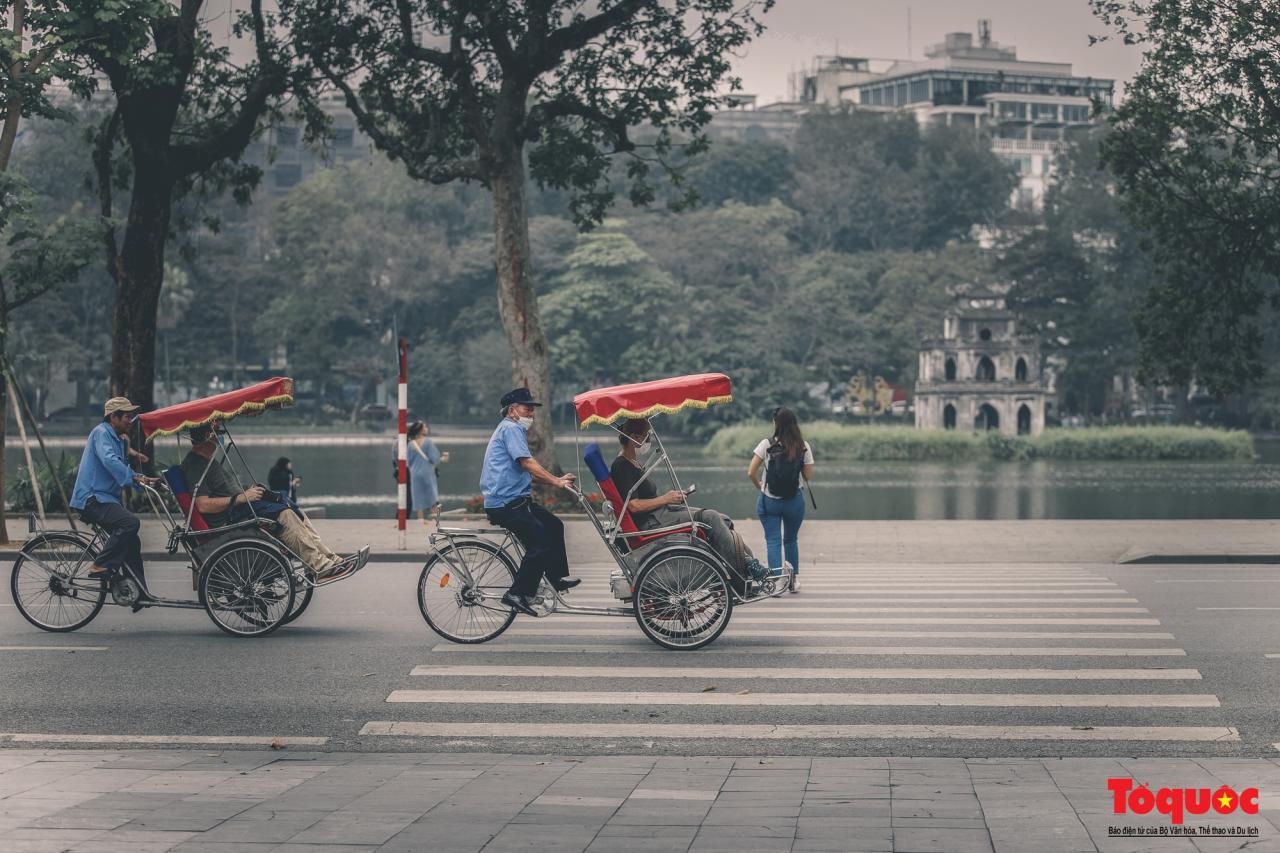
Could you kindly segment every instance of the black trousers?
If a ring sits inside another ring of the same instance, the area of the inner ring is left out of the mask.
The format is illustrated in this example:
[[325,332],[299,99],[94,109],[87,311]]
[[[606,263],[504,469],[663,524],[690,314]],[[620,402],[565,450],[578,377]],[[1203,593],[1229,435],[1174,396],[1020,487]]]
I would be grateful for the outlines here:
[[109,535],[96,561],[100,567],[117,570],[126,564],[139,582],[145,586],[139,534],[140,524],[139,518],[120,504],[109,502],[101,502],[89,497],[79,516],[86,522],[103,528]]
[[510,531],[525,548],[525,553],[511,590],[515,594],[530,596],[536,594],[541,578],[545,575],[552,583],[569,576],[563,523],[552,513],[526,496],[502,508],[485,509],[490,522]]

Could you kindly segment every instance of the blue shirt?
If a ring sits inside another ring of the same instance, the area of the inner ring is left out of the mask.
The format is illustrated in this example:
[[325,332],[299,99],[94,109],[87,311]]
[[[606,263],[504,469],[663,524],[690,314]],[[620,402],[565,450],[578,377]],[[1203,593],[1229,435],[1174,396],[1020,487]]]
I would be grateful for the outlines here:
[[531,458],[526,430],[513,420],[504,418],[492,435],[485,452],[480,483],[485,508],[496,508],[504,506],[531,493],[532,477],[519,463],[520,459]]
[[126,462],[128,443],[127,439],[119,436],[105,420],[96,426],[89,435],[81,459],[70,503],[73,509],[83,509],[88,499],[92,497],[101,503],[121,503],[121,487],[131,486],[134,473]]

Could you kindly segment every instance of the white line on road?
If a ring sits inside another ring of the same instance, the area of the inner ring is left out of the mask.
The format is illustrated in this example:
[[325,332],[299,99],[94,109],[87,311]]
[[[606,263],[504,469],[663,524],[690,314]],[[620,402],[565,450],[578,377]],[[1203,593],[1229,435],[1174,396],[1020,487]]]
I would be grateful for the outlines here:
[[0,742],[23,743],[66,743],[99,744],[125,743],[190,745],[219,744],[238,745],[319,746],[328,742],[329,737],[271,736],[236,736],[154,735],[13,733],[0,733]]
[[411,672],[412,676],[448,677],[475,676],[529,678],[607,678],[772,679],[897,679],[1080,680],[1201,680],[1201,675],[1197,669],[1150,668],[1055,669],[1051,668],[934,668],[898,667],[894,668],[726,667],[623,666],[603,667],[580,666],[470,665],[442,666],[418,665]]
[[0,652],[50,651],[78,652],[85,651],[106,651],[110,647],[104,646],[79,646],[65,645],[61,646],[49,645],[15,645],[13,646],[0,646]]
[[[846,617],[840,616],[821,618],[802,616],[766,617],[748,613],[734,618],[734,623],[741,625],[816,623],[862,624],[866,625],[885,624],[918,625],[922,624],[957,625],[1088,625],[1153,626],[1162,624],[1158,618],[1128,618],[1088,617],[1084,618],[1058,617]],[[620,616],[586,616],[573,614],[574,623],[610,624]]]
[[[857,605],[882,604],[908,605],[913,604],[1058,604],[1085,603],[1094,605],[1137,604],[1138,598],[1058,597],[1007,597],[997,596],[963,597],[951,595],[941,601],[936,598],[892,598],[880,597],[856,597]],[[785,611],[836,612],[851,611],[855,608],[823,607],[819,601],[787,598],[785,604],[770,605],[770,612]],[[605,606],[618,604],[618,598],[586,597],[578,598],[570,596],[566,600],[575,605]],[[1066,611],[1078,611],[1078,607],[1067,607]],[[1144,608],[1139,612],[1150,612]]]
[[1207,708],[1221,706],[1218,697],[1210,694],[991,694],[939,693],[746,693],[612,692],[423,690],[395,690],[385,700],[390,703],[582,705],[763,706],[895,706],[1105,708]]
[[[834,607],[770,605],[767,611],[772,614],[828,614],[832,615],[870,613],[949,613],[953,614],[976,613],[1000,614],[1007,613],[1021,614],[1042,613],[1068,614],[1073,613],[1113,614],[1130,613],[1150,613],[1149,609],[1140,607],[1004,607],[1000,606],[926,607]],[[745,618],[754,618],[754,613],[749,613]]]
[[[943,646],[787,646],[743,645],[732,647],[718,645],[699,650],[701,654],[755,654],[898,656],[994,656],[1112,657],[1186,656],[1185,650],[1178,648],[1030,647],[975,646],[967,647]],[[499,642],[494,644],[476,645],[436,644],[431,651],[435,653],[483,653],[487,654],[516,653],[579,654],[592,653],[638,653],[669,657],[669,653],[648,643],[583,645]]]
[[757,740],[821,739],[905,739],[1140,741],[1186,741],[1239,742],[1239,732],[1233,727],[1020,726],[936,725],[710,725],[563,723],[548,724],[463,722],[459,723],[372,721],[364,725],[359,734],[365,736],[443,737],[454,738],[635,739],[734,739]]
[[1264,658],[1273,659],[1280,659],[1280,653],[1266,653]]
[[[1088,639],[1111,640],[1174,640],[1174,634],[1163,632],[1081,631],[970,631],[948,630],[924,631],[898,630],[788,630],[770,629],[768,636],[772,638],[895,638],[938,639],[1016,639],[1021,640],[1062,639],[1071,640]],[[576,628],[565,625],[569,620],[559,621],[556,625],[544,620],[516,622],[515,634],[527,637],[542,636],[637,637],[637,626],[613,628]],[[730,637],[743,633],[758,636],[755,632],[741,631],[742,626],[735,623],[727,627],[725,636]]]

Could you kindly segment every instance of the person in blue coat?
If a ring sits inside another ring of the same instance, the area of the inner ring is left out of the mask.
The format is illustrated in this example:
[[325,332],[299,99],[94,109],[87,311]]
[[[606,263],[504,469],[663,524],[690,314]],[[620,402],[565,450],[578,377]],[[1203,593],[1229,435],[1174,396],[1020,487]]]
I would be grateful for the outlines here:
[[429,427],[422,421],[416,421],[407,428],[407,464],[410,483],[411,509],[416,511],[420,520],[427,524],[427,515],[438,511],[439,499],[436,465],[448,463],[449,454],[439,450],[429,437]]

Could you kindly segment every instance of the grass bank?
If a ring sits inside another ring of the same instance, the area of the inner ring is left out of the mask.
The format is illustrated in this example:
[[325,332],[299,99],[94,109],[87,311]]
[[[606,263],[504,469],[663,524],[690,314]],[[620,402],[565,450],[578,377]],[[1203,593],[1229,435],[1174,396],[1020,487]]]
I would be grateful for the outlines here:
[[[1187,427],[1111,427],[1080,429],[1052,429],[1037,437],[1016,437],[956,431],[934,431],[895,426],[859,426],[830,422],[814,422],[803,426],[805,436],[819,457],[858,460],[909,460],[913,461],[1054,459],[1059,460],[1251,460],[1256,456],[1252,437],[1246,432]],[[745,457],[770,430],[764,422],[750,422],[723,428],[716,433],[708,444],[708,450],[716,455]]]

